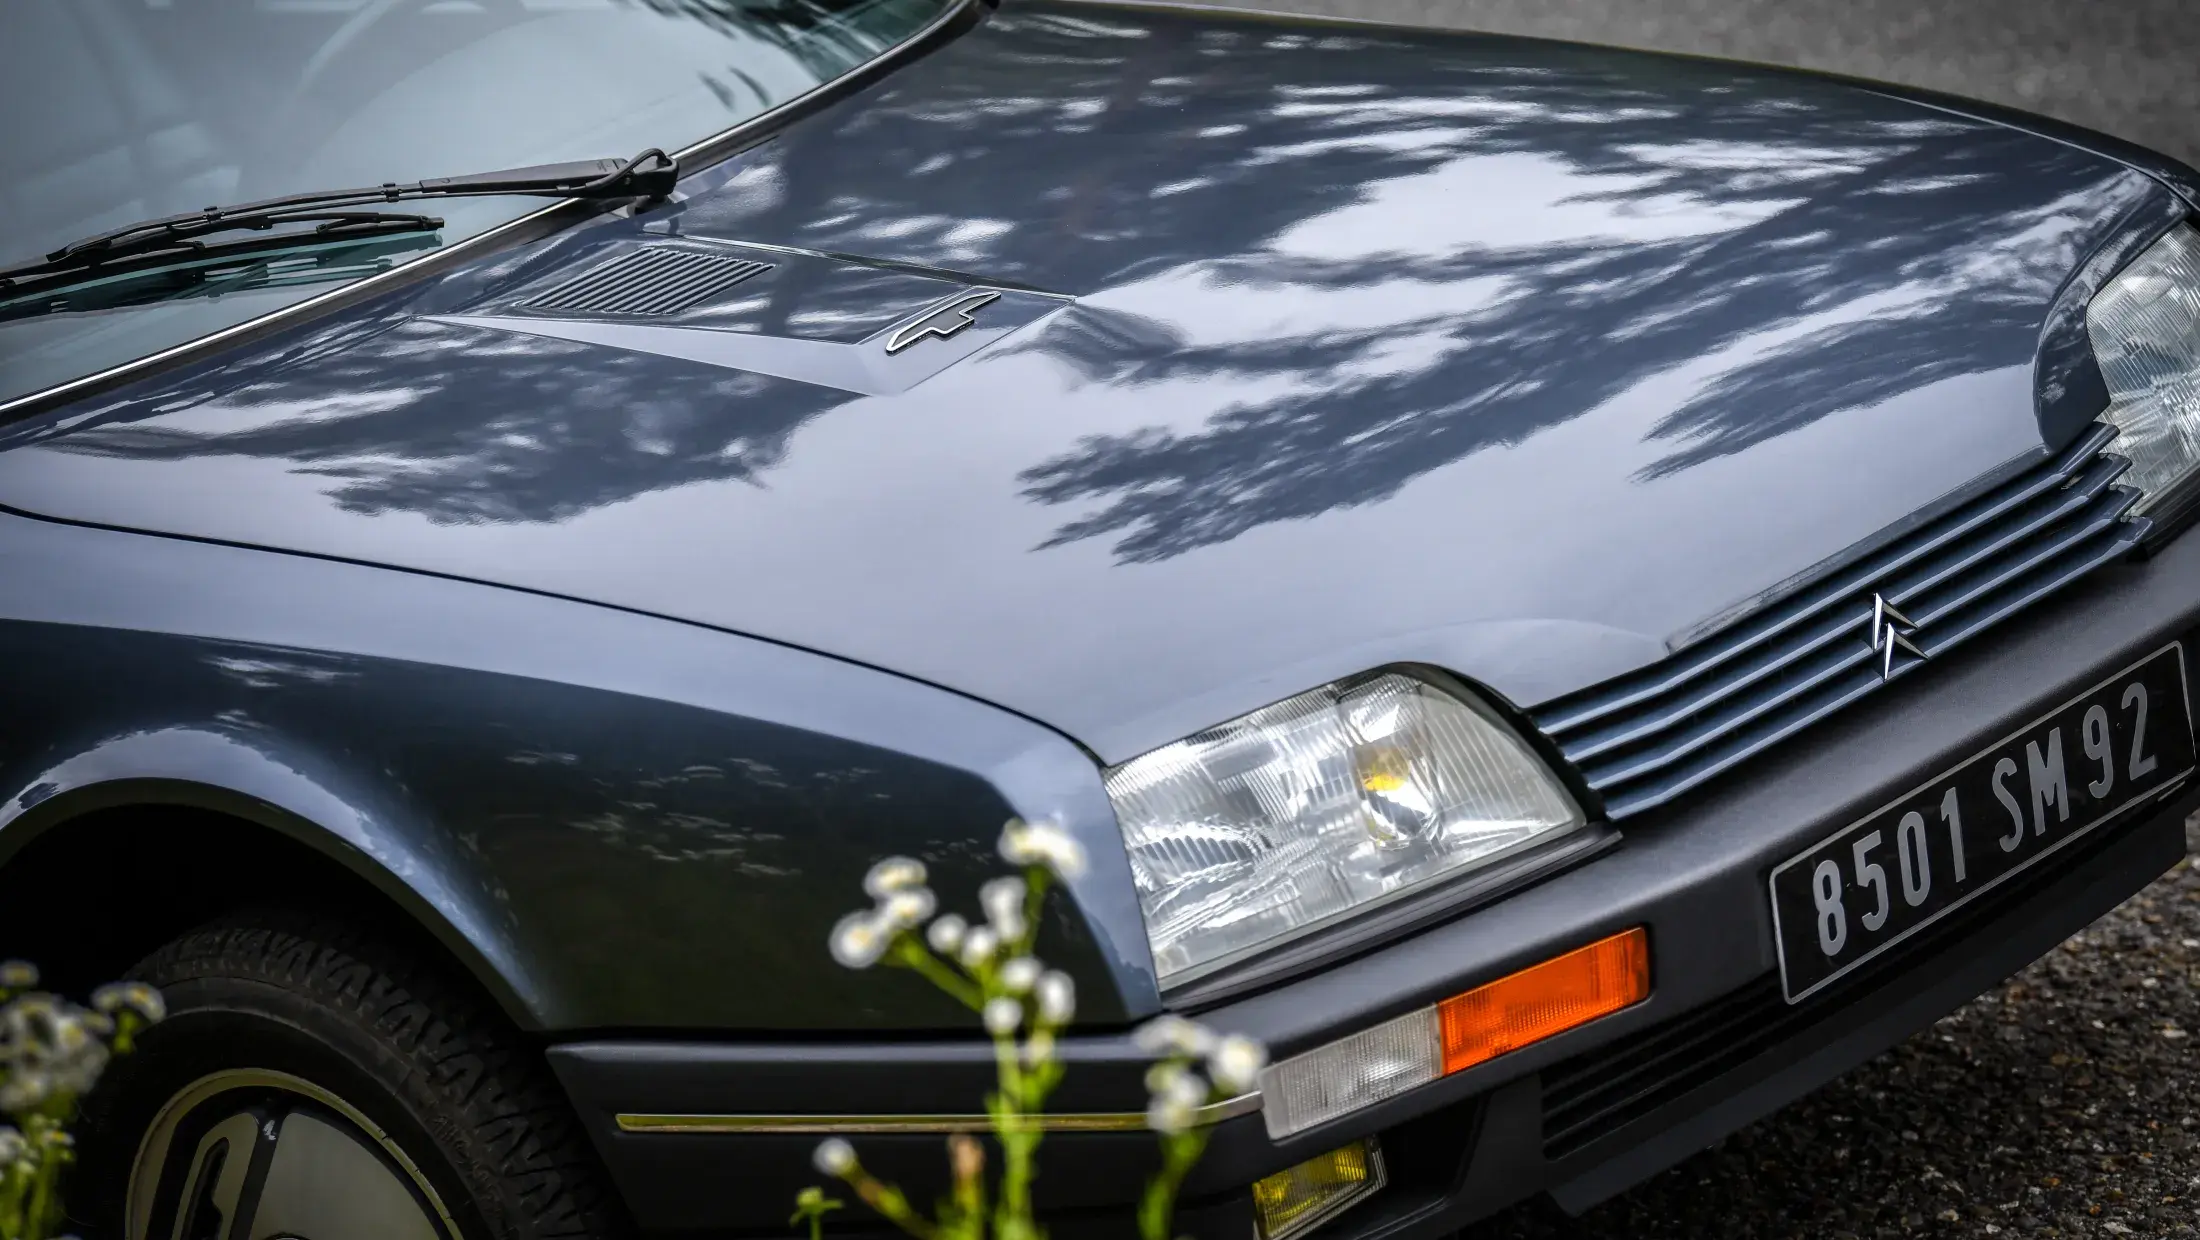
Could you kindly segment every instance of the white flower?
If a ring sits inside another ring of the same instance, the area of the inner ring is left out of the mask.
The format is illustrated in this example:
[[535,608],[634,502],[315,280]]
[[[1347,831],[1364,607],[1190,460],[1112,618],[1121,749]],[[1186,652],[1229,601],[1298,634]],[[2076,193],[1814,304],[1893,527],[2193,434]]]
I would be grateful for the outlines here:
[[896,891],[884,899],[878,910],[879,918],[896,930],[912,929],[921,924],[934,912],[937,906],[936,897],[928,888],[913,887]]
[[1260,1072],[1267,1062],[1266,1050],[1258,1042],[1242,1035],[1233,1034],[1222,1037],[1207,1056],[1208,1072],[1218,1088],[1232,1094],[1241,1094],[1254,1089]]
[[1073,983],[1071,978],[1059,971],[1048,971],[1041,976],[1035,985],[1035,1000],[1040,1022],[1057,1027],[1065,1025],[1073,1018],[1075,1008]]
[[43,1105],[57,1090],[53,1077],[48,1072],[27,1068],[17,1068],[10,1071],[4,1084],[0,1084],[0,1110],[12,1113],[25,1111]]
[[981,1015],[983,1023],[989,1033],[999,1038],[1014,1033],[1022,1020],[1022,1007],[1016,1000],[1004,997],[995,997],[984,1004]]
[[0,963],[0,988],[11,990],[22,990],[37,985],[40,977],[38,969],[30,962],[19,960],[8,960]]
[[883,859],[872,866],[863,881],[864,890],[876,900],[883,901],[897,892],[922,886],[926,879],[926,867],[920,862],[911,858],[895,856]]
[[1204,1057],[1215,1047],[1216,1038],[1212,1032],[1199,1024],[1175,1015],[1162,1015],[1151,1020],[1133,1031],[1133,1043],[1141,1050],[1151,1054],[1165,1054],[1190,1058]]
[[960,916],[950,913],[939,917],[927,928],[927,940],[934,950],[944,955],[953,955],[962,944],[968,929],[967,923]]
[[28,1143],[17,1129],[7,1126],[0,1126],[0,1169],[25,1160],[30,1156],[31,1151]]
[[92,1008],[112,1016],[126,1007],[149,1022],[156,1022],[167,1015],[167,1005],[159,992],[144,983],[109,983],[92,992]]
[[991,880],[981,886],[978,895],[980,904],[996,934],[1004,941],[1016,941],[1023,937],[1025,930],[1024,907],[1029,891],[1022,879],[1011,876]]
[[1028,993],[1041,977],[1042,967],[1037,960],[1027,956],[1010,959],[1001,966],[999,977],[1002,987],[1011,993],[1019,995]]
[[1145,1075],[1145,1084],[1153,1100],[1159,1101],[1171,1099],[1195,1106],[1205,1101],[1209,1091],[1206,1083],[1180,1061],[1166,1061],[1152,1066]]
[[90,1091],[111,1056],[102,1036],[113,1029],[108,1017],[73,1006],[48,995],[34,993],[16,998],[0,1008],[0,1072],[6,1079],[0,1086],[0,1110],[15,1112],[37,1107],[56,1097],[71,1097]]
[[1086,856],[1081,844],[1057,821],[1028,823],[1013,818],[1007,823],[999,844],[1001,855],[1011,863],[1019,866],[1044,865],[1065,881],[1080,877],[1086,869]]
[[836,924],[829,936],[829,949],[834,959],[842,966],[853,969],[865,969],[877,963],[890,945],[893,937],[891,928],[880,921],[875,911],[866,910],[849,914]]
[[999,937],[989,926],[979,926],[972,929],[964,936],[959,952],[959,960],[967,969],[976,970],[989,963],[999,947]]
[[1146,1119],[1148,1129],[1165,1134],[1179,1134],[1191,1128],[1197,1120],[1196,1107],[1173,1099],[1159,1099],[1148,1108]]
[[834,1137],[820,1142],[813,1153],[813,1164],[821,1173],[836,1177],[844,1177],[857,1168],[857,1158],[852,1146],[845,1139]]

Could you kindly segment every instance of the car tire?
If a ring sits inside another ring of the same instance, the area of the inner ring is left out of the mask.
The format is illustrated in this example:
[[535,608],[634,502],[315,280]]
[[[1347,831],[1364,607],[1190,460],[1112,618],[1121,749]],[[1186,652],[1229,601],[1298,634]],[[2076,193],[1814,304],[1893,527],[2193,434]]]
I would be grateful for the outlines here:
[[185,934],[141,963],[131,975],[159,988],[170,1007],[167,1020],[143,1033],[137,1052],[117,1059],[86,1101],[80,1126],[81,1158],[66,1187],[73,1220],[90,1235],[141,1238],[228,1236],[240,1214],[254,1214],[251,1234],[295,1234],[322,1240],[593,1240],[625,1234],[599,1164],[541,1056],[475,988],[350,923],[293,912],[271,911],[225,918]]

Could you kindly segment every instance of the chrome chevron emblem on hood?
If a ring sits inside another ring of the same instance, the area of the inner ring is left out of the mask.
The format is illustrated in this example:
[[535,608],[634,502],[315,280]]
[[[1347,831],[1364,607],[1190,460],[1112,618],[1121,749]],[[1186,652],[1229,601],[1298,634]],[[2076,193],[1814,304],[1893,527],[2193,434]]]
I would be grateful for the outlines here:
[[998,299],[1000,294],[994,291],[980,291],[964,295],[895,330],[889,337],[885,346],[886,353],[895,354],[929,337],[949,338],[974,325],[976,311]]

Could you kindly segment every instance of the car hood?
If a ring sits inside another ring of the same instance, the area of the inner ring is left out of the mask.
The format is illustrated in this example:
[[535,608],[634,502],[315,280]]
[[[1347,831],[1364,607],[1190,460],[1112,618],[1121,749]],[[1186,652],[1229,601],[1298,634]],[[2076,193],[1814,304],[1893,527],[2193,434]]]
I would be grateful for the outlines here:
[[[1661,657],[1692,633],[2041,445],[2031,367],[2057,287],[2154,183],[2078,147],[1831,81],[1749,67],[1518,40],[1124,7],[1019,5],[739,157],[688,178],[676,203],[596,223],[0,432],[0,503],[32,513],[395,565],[593,600],[795,644],[935,682],[1051,723],[1111,762],[1326,680],[1390,662],[1444,666],[1525,707]],[[570,281],[650,248],[766,269],[674,310]],[[971,292],[992,292],[969,330],[885,352],[887,329]]]

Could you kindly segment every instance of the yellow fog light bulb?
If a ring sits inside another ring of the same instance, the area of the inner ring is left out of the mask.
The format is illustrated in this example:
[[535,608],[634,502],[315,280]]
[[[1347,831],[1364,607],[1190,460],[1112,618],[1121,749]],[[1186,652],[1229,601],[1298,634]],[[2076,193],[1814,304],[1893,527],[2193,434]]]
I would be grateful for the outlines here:
[[1379,1146],[1372,1137],[1339,1148],[1262,1179],[1252,1187],[1261,1240],[1283,1240],[1303,1234],[1381,1189],[1386,1180]]

